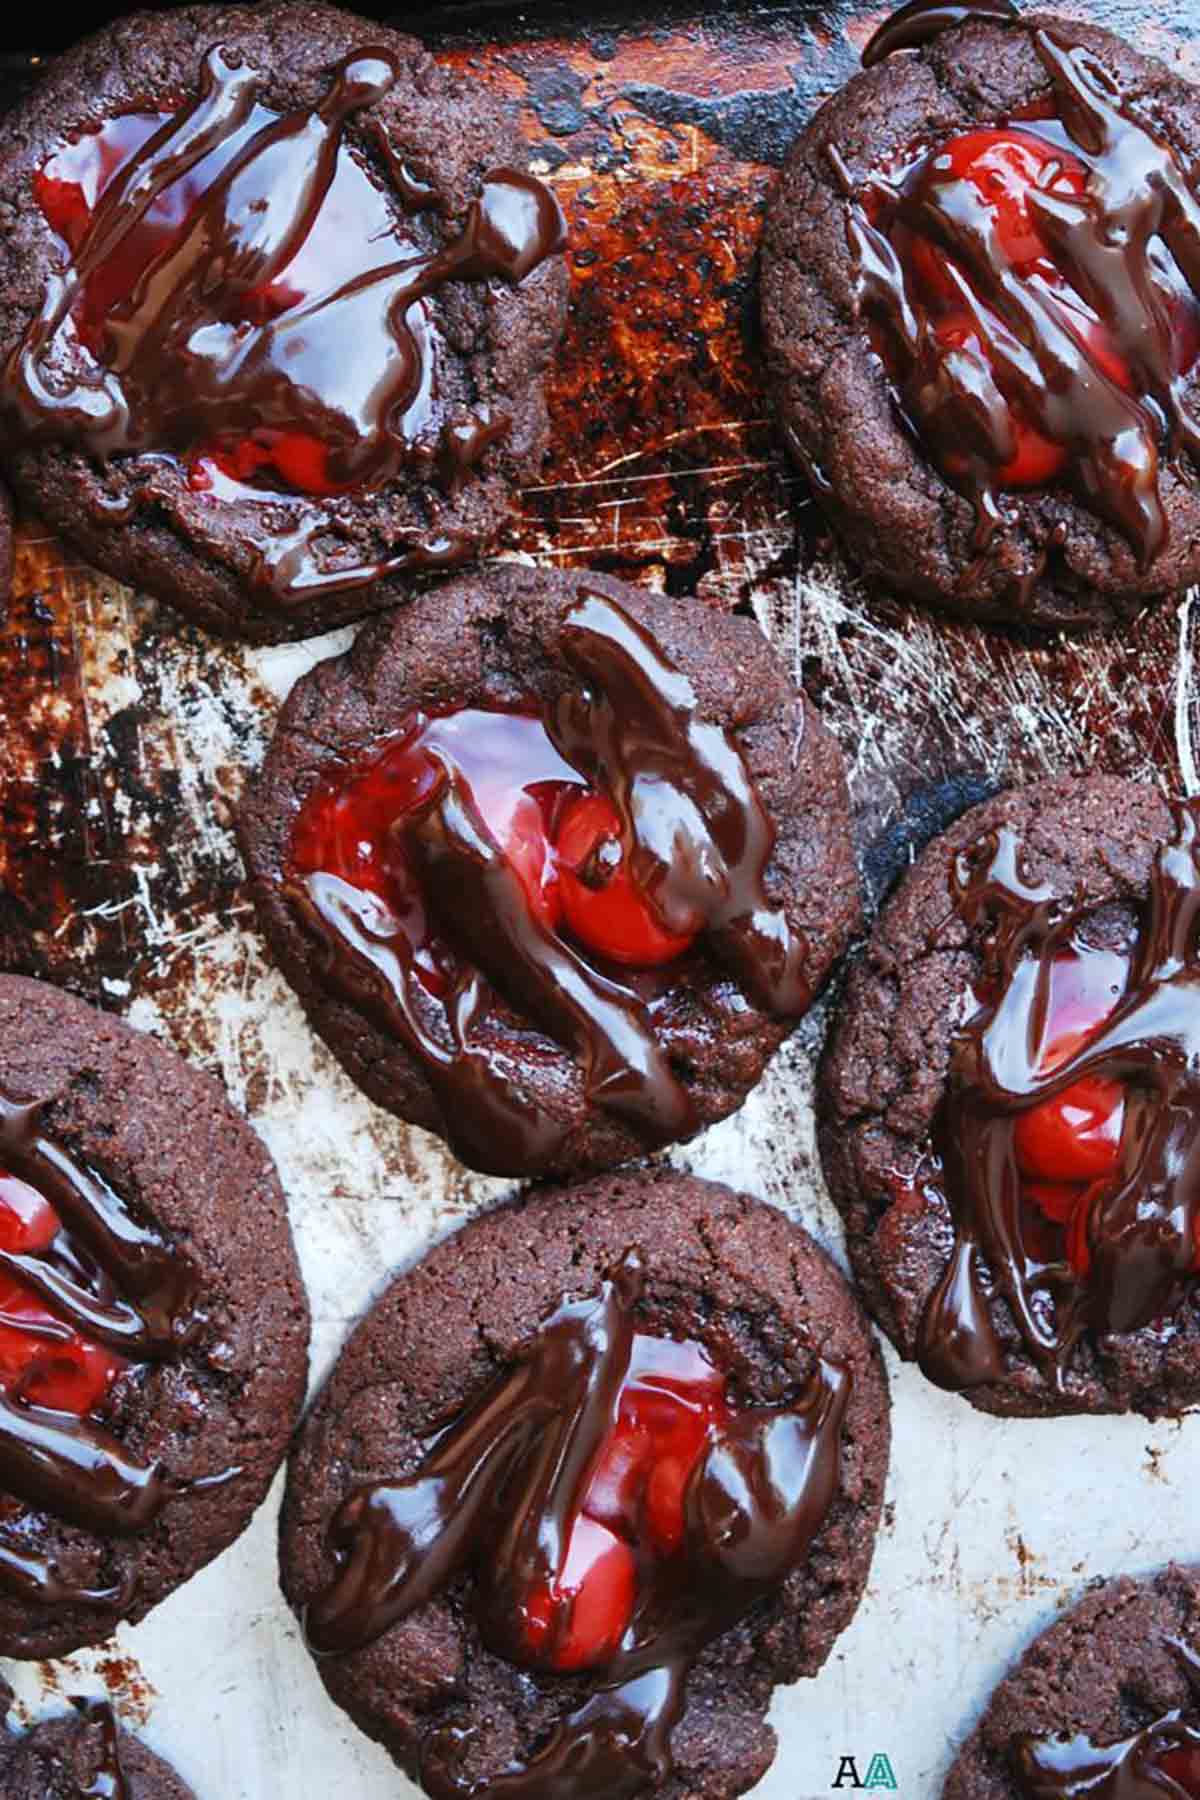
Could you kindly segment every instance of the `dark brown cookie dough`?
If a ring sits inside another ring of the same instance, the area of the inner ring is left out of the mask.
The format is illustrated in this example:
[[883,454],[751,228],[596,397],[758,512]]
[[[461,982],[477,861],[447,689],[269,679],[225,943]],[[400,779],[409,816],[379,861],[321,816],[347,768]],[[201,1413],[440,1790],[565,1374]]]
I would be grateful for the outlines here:
[[122,1782],[121,1800],[196,1800],[192,1792],[172,1767],[130,1733],[95,1712],[90,1709],[40,1721],[26,1732],[0,1735],[0,1788],[6,1800],[76,1800],[83,1794],[102,1796],[117,1792],[112,1785],[115,1768]]
[[146,1362],[131,1357],[102,1404],[101,1422],[127,1455],[165,1468],[173,1486],[162,1508],[142,1531],[107,1536],[11,1498],[0,1498],[0,1546],[47,1562],[56,1581],[74,1590],[117,1591],[101,1603],[34,1598],[0,1579],[0,1654],[46,1658],[107,1638],[121,1620],[137,1621],[239,1536],[263,1498],[286,1449],[303,1396],[307,1370],[308,1311],[278,1177],[262,1143],[212,1078],[190,1067],[165,1045],[49,986],[17,977],[0,977],[0,1086],[11,1101],[41,1103],[39,1133],[83,1168],[96,1172],[139,1220],[156,1229],[195,1272],[197,1331],[166,1359]]
[[[330,990],[284,888],[292,833],[301,806],[322,777],[393,729],[410,708],[547,704],[580,682],[563,657],[558,635],[565,614],[585,593],[608,597],[641,622],[694,685],[706,718],[733,731],[778,837],[766,873],[766,892],[803,936],[805,979],[816,992],[860,920],[860,904],[842,754],[810,704],[798,693],[757,625],[689,602],[673,601],[592,573],[557,573],[501,564],[427,594],[402,613],[367,628],[349,653],[321,664],[298,683],[285,706],[268,755],[243,804],[239,833],[260,919],[285,975],[301,997],[311,1022],[356,1082],[376,1101],[411,1122],[445,1135],[444,1121],[422,1069],[398,1039]],[[655,1033],[705,1125],[739,1106],[793,1023],[756,1007],[700,942],[669,968],[670,982],[655,1012]],[[643,1152],[630,1125],[587,1099],[582,1068],[571,1053],[501,1001],[475,1030],[507,1067],[532,1107],[567,1130],[549,1173],[564,1175],[613,1165]]]
[[[978,553],[975,504],[946,480],[926,450],[903,426],[882,363],[872,347],[856,296],[856,262],[848,237],[847,178],[858,193],[869,176],[920,144],[930,148],[973,129],[994,127],[1047,100],[1052,90],[1032,40],[1035,27],[1058,25],[1070,42],[1086,46],[1117,79],[1126,103],[1177,153],[1183,171],[1191,170],[1200,140],[1200,99],[1194,86],[1101,28],[1030,12],[1019,26],[973,21],[942,33],[917,53],[901,52],[856,76],[818,111],[792,153],[770,208],[763,254],[763,316],[772,378],[786,438],[853,557],[872,580],[968,618],[1048,628],[1114,625],[1130,618],[1146,602],[1186,587],[1200,576],[1200,481],[1186,454],[1162,457],[1159,485],[1170,533],[1166,547],[1143,568],[1129,539],[1060,486],[999,493],[1001,518],[985,557]],[[1194,366],[1181,387],[1194,408],[1200,370]]]
[[[268,641],[302,637],[407,599],[422,567],[340,589],[313,585],[279,600],[255,574],[263,538],[286,539],[300,522],[317,575],[346,567],[370,570],[415,544],[456,546],[457,561],[469,560],[495,535],[515,487],[539,468],[549,433],[542,382],[565,317],[567,277],[563,258],[555,253],[515,285],[500,279],[451,279],[423,303],[439,337],[432,423],[416,434],[430,449],[393,479],[302,504],[284,490],[276,507],[197,489],[183,463],[150,450],[112,455],[106,462],[65,442],[19,443],[10,405],[5,458],[18,493],[99,568],[165,599],[211,630]],[[55,61],[44,81],[0,126],[0,179],[7,202],[0,216],[0,356],[7,364],[40,311],[47,280],[63,269],[65,253],[34,196],[33,182],[57,146],[124,113],[176,107],[197,91],[202,58],[214,45],[261,73],[260,103],[276,114],[316,107],[328,93],[338,65],[365,47],[389,55],[398,73],[389,93],[344,121],[343,142],[384,193],[405,244],[426,255],[456,240],[489,170],[527,170],[528,150],[496,101],[480,84],[441,71],[417,41],[324,4],[272,0],[263,6],[185,7],[122,19]],[[460,476],[438,475],[436,434],[445,426],[504,417],[511,423]],[[406,207],[397,181],[412,183]]]
[[1122,1577],[1094,1589],[1036,1638],[994,1692],[978,1725],[967,1739],[948,1775],[940,1800],[1030,1800],[1031,1790],[1019,1782],[1013,1763],[1020,1738],[1086,1737],[1099,1747],[1118,1745],[1178,1709],[1191,1727],[1200,1722],[1200,1701],[1170,1640],[1186,1645],[1194,1656],[1200,1648],[1200,1576],[1195,1569],[1172,1566],[1145,1581]]
[[[741,1794],[763,1775],[774,1753],[774,1733],[764,1720],[773,1685],[816,1674],[858,1605],[871,1561],[888,1459],[888,1400],[881,1359],[851,1291],[826,1255],[783,1214],[721,1186],[663,1170],[602,1177],[575,1189],[539,1190],[472,1222],[393,1283],[351,1336],[309,1418],[293,1456],[281,1530],[283,1589],[298,1614],[328,1585],[336,1568],[326,1542],[331,1518],[346,1494],[361,1481],[405,1474],[419,1459],[419,1442],[474,1397],[566,1297],[588,1297],[629,1249],[640,1247],[647,1275],[636,1318],[640,1329],[699,1341],[732,1377],[736,1404],[782,1404],[809,1375],[817,1355],[838,1359],[854,1373],[843,1433],[841,1484],[809,1555],[771,1599],[708,1647],[689,1681],[686,1710],[672,1737],[675,1774],[659,1791],[664,1800]],[[475,1727],[465,1778],[483,1778],[536,1749],[556,1722],[587,1694],[578,1679],[530,1676],[485,1650],[470,1612],[468,1576],[361,1651],[321,1657],[317,1667],[334,1701],[414,1775],[425,1739],[446,1723]]]
[[13,517],[11,500],[6,488],[0,482],[0,608],[6,607],[10,598],[13,569]]
[[[954,857],[1004,825],[1013,826],[1023,875],[1064,897],[1084,916],[1084,936],[1103,948],[1117,943],[1143,920],[1156,855],[1173,834],[1172,810],[1158,789],[1105,775],[1053,780],[1002,794],[970,810],[926,849],[885,907],[863,954],[853,967],[822,1069],[819,1106],[821,1154],[832,1195],[845,1220],[851,1258],[869,1308],[905,1358],[916,1358],[925,1308],[950,1262],[955,1237],[949,1205],[935,1179],[924,1179],[932,1134],[945,1095],[952,1051],[984,969],[985,924],[969,925],[955,905],[950,882]],[[1149,1416],[1177,1412],[1200,1397],[1200,1313],[1194,1288],[1164,1328],[1083,1337],[1067,1361],[1062,1391],[1030,1354],[1005,1300],[995,1293],[987,1308],[1004,1357],[1003,1379],[966,1390],[981,1410],[1023,1416],[1076,1412],[1138,1411]]]

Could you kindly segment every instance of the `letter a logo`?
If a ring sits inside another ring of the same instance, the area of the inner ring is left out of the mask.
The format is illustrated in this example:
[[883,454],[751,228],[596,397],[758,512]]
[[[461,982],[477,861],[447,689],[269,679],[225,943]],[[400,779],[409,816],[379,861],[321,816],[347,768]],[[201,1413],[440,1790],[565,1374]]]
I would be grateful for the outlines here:
[[877,1752],[871,1759],[863,1787],[868,1790],[875,1789],[897,1790],[897,1782],[888,1755]]
[[861,1789],[863,1785],[859,1777],[854,1757],[843,1755],[840,1759],[837,1774],[833,1784],[834,1789],[840,1789],[847,1786],[857,1789]]

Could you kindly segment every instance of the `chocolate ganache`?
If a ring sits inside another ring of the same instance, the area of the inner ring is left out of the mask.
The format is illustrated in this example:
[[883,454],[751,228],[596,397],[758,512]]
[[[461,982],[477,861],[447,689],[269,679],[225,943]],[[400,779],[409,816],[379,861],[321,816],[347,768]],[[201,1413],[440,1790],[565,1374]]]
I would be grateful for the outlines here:
[[[66,1341],[106,1347],[128,1361],[146,1363],[171,1359],[193,1339],[201,1324],[193,1263],[151,1227],[140,1223],[105,1179],[40,1132],[41,1105],[18,1102],[0,1090],[0,1174],[27,1185],[36,1201],[50,1208],[51,1240],[38,1254],[0,1249],[0,1273],[40,1303],[34,1314],[0,1310],[0,1326],[46,1340],[50,1350]],[[137,1534],[152,1523],[168,1500],[186,1489],[170,1472],[130,1455],[107,1429],[91,1417],[29,1400],[18,1377],[0,1389],[0,1493],[104,1536]],[[50,1564],[18,1546],[0,1520],[0,1587],[43,1604],[111,1603],[118,1590],[82,1590],[64,1585]],[[232,1470],[203,1484],[230,1478]]]
[[94,1759],[94,1769],[87,1787],[78,1787],[78,1800],[132,1800],[131,1791],[123,1768],[119,1732],[113,1709],[109,1702],[89,1697],[72,1698],[72,1704],[99,1740],[99,1757]]
[[[1025,1737],[1015,1746],[1013,1759],[1022,1794],[1030,1800],[1200,1800],[1200,1731],[1177,1709],[1133,1735],[1113,1745],[1100,1747],[1088,1738]],[[1200,1695],[1200,1665],[1193,1650],[1173,1639],[1170,1644],[1199,1699]]]
[[[525,172],[501,167],[488,173],[459,233],[437,251],[404,236],[388,193],[342,141],[345,125],[389,91],[397,74],[386,50],[365,47],[342,62],[321,105],[281,117],[260,104],[261,73],[229,59],[219,44],[204,57],[198,93],[174,114],[128,114],[60,148],[35,182],[35,195],[70,251],[69,266],[49,279],[39,314],[4,372],[8,409],[25,438],[61,440],[101,460],[133,454],[174,457],[213,506],[239,502],[239,525],[251,550],[254,580],[281,604],[365,585],[397,571],[452,566],[476,547],[463,536],[418,531],[400,553],[367,564],[338,551],[337,496],[381,487],[409,473],[453,488],[509,426],[502,416],[452,416],[440,389],[441,337],[427,302],[448,282],[521,281],[566,241],[563,217],[549,190]],[[396,158],[379,126],[374,128],[397,195],[411,216],[436,210],[430,189]]]
[[[472,1164],[498,1173],[532,1172],[551,1163],[569,1128],[533,1110],[520,1091],[520,1069],[479,1032],[499,996],[576,1056],[589,1101],[621,1117],[649,1147],[671,1141],[696,1129],[694,1104],[655,1032],[655,1007],[665,979],[594,964],[552,921],[479,795],[480,773],[462,736],[419,714],[402,723],[429,763],[424,790],[402,815],[398,803],[391,834],[403,854],[404,886],[390,897],[332,871],[319,850],[301,860],[295,837],[286,894],[319,948],[324,982],[381,1023],[418,1059],[440,1105],[449,1142]],[[509,735],[525,734],[528,788],[598,788],[609,801],[612,825],[581,872],[580,881],[600,891],[618,866],[649,913],[658,948],[648,962],[685,949],[698,934],[757,1005],[778,1016],[797,1016],[808,1004],[803,942],[763,886],[776,835],[732,733],[703,719],[693,684],[618,604],[591,594],[574,606],[561,627],[560,648],[579,684],[536,720],[510,719]],[[426,937],[430,916],[451,947],[438,972],[431,970]],[[456,718],[486,733],[490,715],[478,712]]]
[[[640,1339],[634,1324],[643,1273],[638,1253],[629,1251],[595,1298],[565,1303],[543,1324],[517,1363],[429,1443],[423,1461],[407,1479],[361,1486],[350,1494],[333,1519],[329,1540],[342,1565],[333,1585],[312,1603],[305,1622],[310,1644],[320,1654],[345,1654],[373,1641],[466,1571],[474,1577],[474,1610],[485,1645],[520,1666],[546,1671],[583,1666],[560,1652],[571,1640],[575,1602],[561,1597],[551,1621],[531,1604],[531,1596],[556,1594],[589,1481],[617,1427],[622,1395]],[[485,1783],[461,1781],[453,1774],[459,1738],[453,1725],[436,1730],[423,1746],[421,1778],[428,1791],[447,1800],[623,1800],[670,1777],[670,1736],[684,1706],[688,1671],[704,1647],[766,1598],[807,1553],[829,1510],[840,1480],[842,1424],[853,1378],[841,1365],[819,1358],[801,1394],[786,1408],[724,1408],[703,1433],[682,1493],[678,1541],[654,1550],[636,1525],[634,1592],[624,1633],[592,1667],[596,1688],[563,1720],[541,1752]]]
[[[1007,1303],[1027,1349],[1060,1390],[1072,1351],[1084,1332],[1129,1333],[1169,1318],[1190,1289],[1197,1266],[1200,1216],[1200,801],[1178,805],[1176,835],[1156,852],[1148,899],[1130,955],[1124,991],[1100,1024],[1048,1066],[1044,1056],[1049,985],[1055,961],[1075,944],[1087,915],[1073,901],[1024,880],[1018,839],[1007,826],[955,858],[950,877],[954,902],[969,926],[989,926],[978,1010],[954,1041],[946,1095],[933,1140],[956,1231],[953,1255],[926,1308],[919,1339],[920,1366],[938,1384],[957,1390],[1001,1378],[1004,1363],[979,1265]],[[1121,1084],[1123,1117],[1110,1174],[1087,1190],[1078,1217],[1083,1273],[1055,1245],[1050,1252],[1022,1194],[1017,1152],[1022,1118],[1088,1080]]]
[[975,16],[1028,31],[1051,87],[1050,103],[943,145],[918,145],[855,189],[836,150],[830,155],[849,200],[848,237],[855,262],[859,306],[891,380],[902,417],[977,508],[976,550],[985,556],[1002,514],[1001,491],[1061,483],[1130,542],[1142,567],[1151,565],[1168,539],[1160,486],[1161,460],[1168,454],[1181,476],[1200,453],[1200,426],[1185,387],[1200,346],[1200,203],[1180,158],[1123,97],[1116,78],[1093,53],[1054,28],[1022,23],[1006,0],[947,6],[918,0],[884,25],[867,47],[866,62],[924,43],[947,26]]

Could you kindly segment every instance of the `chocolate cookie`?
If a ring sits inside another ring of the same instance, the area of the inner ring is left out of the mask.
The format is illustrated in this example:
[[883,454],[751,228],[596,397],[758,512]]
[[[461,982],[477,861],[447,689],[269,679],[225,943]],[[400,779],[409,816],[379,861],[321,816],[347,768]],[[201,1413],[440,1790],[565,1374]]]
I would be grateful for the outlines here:
[[858,921],[860,905],[841,752],[754,624],[593,575],[498,565],[427,595],[300,680],[286,704],[263,768],[245,800],[239,830],[261,923],[314,1026],[366,1093],[401,1117],[442,1134],[466,1163],[498,1173],[567,1173],[613,1165],[693,1132],[737,1108],[824,979]]
[[966,617],[1054,628],[1112,624],[1200,578],[1200,431],[1197,392],[1200,369],[1200,205],[1191,174],[1200,145],[1200,93],[1187,82],[1102,29],[1036,12],[1020,18],[1007,0],[951,5],[910,6],[878,34],[864,59],[872,64],[820,109],[794,149],[770,208],[763,259],[763,314],[770,366],[788,442],[849,549],[871,578]]
[[294,1450],[281,1528],[283,1589],[305,1626],[330,1696],[433,1795],[470,1794],[501,1774],[506,1795],[722,1797],[744,1793],[770,1765],[775,1739],[764,1719],[774,1684],[816,1674],[858,1605],[871,1559],[889,1453],[888,1397],[879,1352],[845,1280],[806,1234],[775,1210],[715,1184],[660,1170],[602,1177],[576,1189],[538,1190],[474,1221],[396,1279],[351,1336]]
[[265,1148],[212,1079],[190,1068],[164,1045],[54,989],[22,978],[0,979],[0,1654],[41,1659],[107,1638],[120,1620],[137,1621],[242,1533],[284,1455],[305,1387],[308,1313],[278,1179]]
[[542,383],[566,314],[563,219],[550,192],[528,174],[528,151],[497,102],[467,77],[443,72],[415,40],[328,6],[272,0],[262,6],[187,7],[120,20],[55,62],[41,85],[0,124],[0,362],[0,414],[8,463],[19,493],[100,568],[167,600],[211,629],[268,642],[300,637],[408,599],[415,574],[471,561],[498,529],[515,486],[538,470],[549,434]]
[[24,1733],[0,1733],[0,1788],[6,1800],[79,1800],[80,1796],[103,1796],[107,1800],[194,1800],[193,1792],[170,1766],[115,1722],[110,1706],[102,1702],[80,1701],[75,1712],[42,1721]]
[[903,1355],[984,1410],[1023,1415],[1134,1410],[1152,1416],[1180,1411],[1200,1398],[1200,1146],[1199,1142],[1200,973],[1194,923],[1200,900],[1196,801],[1172,808],[1155,788],[1100,775],[1015,789],[974,808],[927,848],[886,908],[851,978],[822,1072],[821,1143],[830,1189],[846,1221],[851,1255],[870,1307]]
[[1093,1589],[1032,1643],[1014,1670],[1002,1681],[952,1767],[941,1800],[1068,1800],[1085,1792],[1097,1800],[1188,1799],[1200,1794],[1200,1571],[1172,1566],[1144,1582],[1124,1577]]
[[0,482],[0,607],[6,606],[10,596],[13,570],[13,521],[11,501],[6,488]]

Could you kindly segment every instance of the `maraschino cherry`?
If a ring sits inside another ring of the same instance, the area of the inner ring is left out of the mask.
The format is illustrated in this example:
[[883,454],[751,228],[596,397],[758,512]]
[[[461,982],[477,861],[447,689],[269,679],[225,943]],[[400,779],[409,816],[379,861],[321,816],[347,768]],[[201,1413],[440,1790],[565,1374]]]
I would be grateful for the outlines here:
[[[1030,284],[1108,379],[1130,394],[1136,386],[1109,330],[1054,259],[1036,215],[1037,194],[1076,199],[1087,193],[1088,172],[1081,160],[1046,137],[1017,126],[966,132],[922,160],[907,189],[918,203],[923,192],[951,182],[969,182],[988,206],[1001,259],[1019,280]],[[947,351],[969,351],[977,360],[992,361],[979,324],[968,271],[957,266],[944,246],[898,222],[891,236],[940,345]],[[1066,468],[1070,446],[1051,441],[1036,428],[1014,395],[1007,401],[1015,446],[1011,458],[992,474],[995,485],[1009,489],[1039,488],[1050,483]],[[1174,322],[1176,369],[1187,370],[1200,350],[1196,312],[1164,290],[1163,301]],[[962,458],[946,457],[951,474]]]
[[[332,190],[296,260],[271,281],[245,290],[227,324],[262,325],[284,313],[329,282],[354,276],[355,243],[364,269],[381,256],[392,219],[384,197],[346,150],[341,151]],[[224,145],[159,193],[136,224],[89,275],[72,313],[77,335],[94,357],[103,361],[109,316],[132,296],[151,265],[165,259],[187,230],[206,183],[232,152]],[[33,193],[48,223],[74,253],[83,243],[97,203],[114,178],[170,115],[133,113],[120,116],[61,148],[34,178]],[[265,473],[276,487],[319,498],[351,491],[356,483],[337,480],[330,468],[331,448],[311,433],[262,425],[237,441],[193,446],[187,457],[188,484],[199,493],[212,488],[214,469],[235,483],[257,485]],[[254,119],[263,124],[270,116],[259,107]]]
[[1200,1800],[1200,1746],[1193,1744],[1184,1744],[1159,1753],[1155,1759],[1155,1770],[1170,1779],[1189,1800]]
[[[1088,1272],[1087,1220],[1094,1196],[1118,1172],[1126,1102],[1120,1081],[1086,1075],[1063,1092],[1018,1116],[1013,1141],[1025,1196],[1049,1219],[1067,1229],[1068,1257],[1082,1279]],[[1039,1069],[1049,1074],[1079,1050],[1110,1015],[1121,994],[1126,970],[1125,959],[1116,953],[1093,951],[1064,953],[1052,965],[1048,1009]]]
[[303,807],[293,835],[291,860],[298,873],[325,872],[384,899],[412,937],[420,965],[436,990],[439,954],[435,919],[427,918],[418,875],[406,848],[405,831],[434,805],[449,766],[459,771],[487,828],[520,878],[531,909],[545,926],[616,964],[648,969],[676,960],[695,936],[668,932],[628,868],[617,811],[606,796],[594,790],[556,752],[537,715],[464,708],[439,716],[414,715],[395,737],[356,768],[324,782]]
[[611,802],[601,793],[586,793],[569,802],[555,836],[563,910],[568,927],[580,941],[615,962],[649,968],[673,961],[687,950],[695,934],[675,935],[664,928],[647,894],[637,886],[625,862],[619,817]]
[[[94,1412],[106,1396],[125,1362],[107,1349],[88,1340],[59,1321],[31,1289],[5,1271],[0,1274],[0,1390],[7,1396],[80,1416]],[[37,1256],[48,1250],[61,1230],[60,1218],[46,1199],[32,1186],[0,1169],[0,1250]]]
[[730,1420],[725,1380],[701,1346],[637,1334],[612,1429],[586,1478],[577,1513],[570,1523],[563,1565],[555,1580],[525,1597],[521,1607],[524,1642],[532,1662],[570,1671],[601,1666],[614,1656],[634,1615],[638,1592],[638,1570],[651,1560],[665,1560],[681,1555],[685,1534],[685,1504],[688,1482],[701,1463],[711,1436]]

